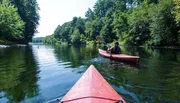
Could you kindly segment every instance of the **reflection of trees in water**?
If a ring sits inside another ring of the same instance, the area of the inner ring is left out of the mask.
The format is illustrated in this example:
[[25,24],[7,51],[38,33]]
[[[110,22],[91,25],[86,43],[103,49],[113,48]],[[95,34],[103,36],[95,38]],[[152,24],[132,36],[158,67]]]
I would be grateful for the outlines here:
[[[98,51],[96,47],[90,46],[83,46],[79,47],[73,46],[59,46],[54,48],[54,52],[55,56],[58,60],[58,61],[64,65],[68,65],[73,68],[78,68],[78,70],[73,69],[78,73],[84,72],[90,64],[94,64],[98,70],[104,77],[115,89],[118,93],[131,101],[137,102],[133,99],[137,99],[141,102],[163,102],[175,101],[180,100],[179,95],[180,91],[179,86],[180,88],[180,82],[179,78],[180,78],[179,72],[180,62],[179,64],[180,58],[180,53],[178,50],[166,49],[156,49],[144,48],[126,47],[122,47],[123,53],[132,55],[136,55],[137,52],[140,57],[140,65],[138,69],[131,68],[125,65],[117,65],[111,64],[103,59],[103,57],[98,58]],[[38,73],[38,69],[32,52],[31,47],[10,47],[6,48],[0,49],[0,91],[3,91],[5,93],[4,98],[8,98],[9,102],[19,102],[25,99],[34,97],[34,96],[38,95],[38,87],[37,83],[38,79],[37,75]]]
[[128,54],[134,54],[132,53],[138,52],[140,56],[140,66],[138,70],[134,69],[131,69],[128,67],[120,65],[116,66],[111,66],[107,63],[108,64],[98,65],[96,66],[101,73],[111,85],[115,86],[115,89],[124,97],[130,100],[130,101],[137,102],[137,97],[139,101],[144,102],[175,102],[179,101],[180,99],[179,95],[180,91],[179,86],[180,88],[180,82],[179,77],[180,79],[179,68],[180,67],[179,60],[180,60],[179,55],[180,52],[176,50],[170,49],[162,49],[140,48],[131,48],[133,49],[132,51],[130,47],[122,47],[123,53]]
[[[176,50],[170,49],[158,49],[137,47],[125,47],[121,46],[123,53],[131,55],[139,55],[140,57],[140,64],[139,68],[134,69],[132,66],[132,68],[125,65],[115,65],[111,64],[107,61],[102,60],[105,62],[94,62],[93,63],[98,70],[111,85],[113,85],[117,92],[118,92],[124,97],[134,102],[140,101],[141,102],[163,102],[176,101],[180,100],[178,96],[180,92],[178,88],[180,86],[179,83],[179,70],[180,64],[178,63],[180,60],[180,52]],[[88,47],[76,47],[70,46],[69,48],[67,47],[59,47],[55,51],[56,56],[57,54],[58,59],[63,61],[66,62],[70,62],[72,63],[72,67],[79,67],[83,62],[81,61],[88,61],[94,59],[92,58],[97,58],[97,49],[91,49],[93,48],[88,49]],[[89,62],[85,65],[90,65],[92,62]],[[172,94],[170,94],[171,92],[172,90]]]
[[0,86],[0,91],[2,91],[6,94],[3,96],[9,100],[9,102],[19,102],[25,99],[34,97],[34,96],[38,95],[38,85],[36,84],[38,80],[37,73],[38,75],[38,71],[37,67],[36,62],[33,56],[32,49],[31,47],[26,46],[24,47],[14,47],[4,48],[0,50],[0,57],[1,55],[0,62]]
[[[134,102],[140,101],[143,102],[165,102],[176,101],[180,100],[179,96],[180,90],[178,89],[180,85],[179,84],[180,80],[179,79],[179,70],[180,64],[178,63],[180,60],[180,52],[176,50],[170,49],[158,49],[137,47],[122,47],[122,49],[123,53],[133,55],[139,55],[140,57],[140,65],[138,69],[136,68],[130,67],[127,65],[117,65],[111,64],[107,61],[101,62],[94,62],[93,63],[98,70],[111,85],[115,86],[115,89],[124,97]],[[77,47],[72,46],[68,47],[59,47],[55,51],[56,56],[57,54],[58,59],[63,61],[66,62],[70,62],[72,63],[72,67],[79,67],[83,62],[81,61],[88,61],[94,59],[92,58],[97,58],[97,49],[90,48],[86,47]],[[86,65],[90,65],[92,62],[87,62]]]
[[175,100],[180,100],[180,87],[179,89],[180,85],[180,73],[179,75],[180,71],[180,64],[178,65],[169,66],[169,68],[162,68],[162,72],[163,72],[160,76],[161,80],[161,84],[164,86],[168,87],[168,90],[163,93],[162,97],[167,98],[171,98]]
[[71,62],[71,67],[74,68],[81,66],[84,62],[89,60],[97,56],[98,53],[96,52],[98,52],[96,48],[92,46],[66,46],[60,45],[62,46],[55,47],[55,51],[54,52],[56,56],[56,58],[60,61],[67,62]]
[[[160,48],[162,49],[146,49],[146,51],[148,51],[151,56],[148,61],[149,68],[148,69],[150,74],[154,76],[150,76],[154,78],[153,80],[156,81],[157,85],[157,86],[161,86],[167,89],[163,91],[158,91],[158,96],[160,100],[170,101],[173,100],[180,100],[180,96],[179,98],[180,92],[180,88],[179,90],[180,84],[180,64],[179,65],[180,58],[179,53],[180,55],[180,50],[172,49],[164,49]],[[152,52],[149,52],[150,51]]]

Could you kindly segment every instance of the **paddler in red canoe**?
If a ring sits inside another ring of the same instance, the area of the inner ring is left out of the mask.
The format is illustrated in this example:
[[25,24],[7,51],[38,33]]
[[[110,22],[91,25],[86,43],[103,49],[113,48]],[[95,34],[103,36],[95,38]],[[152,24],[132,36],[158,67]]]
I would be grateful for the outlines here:
[[118,42],[115,42],[114,45],[114,47],[108,48],[107,52],[111,54],[121,54],[121,49]]

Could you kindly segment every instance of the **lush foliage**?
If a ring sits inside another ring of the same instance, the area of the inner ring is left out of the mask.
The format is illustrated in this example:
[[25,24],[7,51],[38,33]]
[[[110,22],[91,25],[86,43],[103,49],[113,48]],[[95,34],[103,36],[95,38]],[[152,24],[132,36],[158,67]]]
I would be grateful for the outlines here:
[[39,11],[38,13],[39,8],[37,2],[37,0],[11,0],[11,3],[15,5],[18,9],[18,12],[21,17],[21,18],[25,23],[25,29],[23,35],[24,33],[24,40],[29,42],[29,40],[30,42],[33,36],[36,31],[37,25],[38,27],[39,22],[38,22],[40,17],[39,16]]
[[151,33],[150,32],[151,37],[151,41],[156,45],[172,45],[177,44],[177,32],[175,23],[174,18],[174,17],[171,13],[172,6],[172,2],[170,1],[165,0],[165,1],[160,2],[158,5],[154,6],[153,12],[151,13],[151,17],[152,21],[150,25],[150,29]]
[[37,38],[33,38],[32,41],[34,43],[42,43],[44,41],[44,37],[35,37]]
[[176,21],[179,25],[180,19],[180,0],[173,0],[174,8],[173,14],[174,12],[176,20]]
[[173,0],[174,8],[172,9],[175,9],[171,12],[175,15],[175,20],[178,27],[178,31],[179,29],[178,33],[178,37],[177,35],[178,40],[178,44],[180,44],[180,0]]
[[49,36],[48,36],[43,39],[43,43],[48,44],[55,44],[57,42],[57,38],[56,40],[53,35]]
[[0,19],[1,17],[0,22],[0,38],[11,40],[14,39],[20,39],[22,38],[22,34],[24,29],[24,23],[21,19],[18,13],[17,12],[17,8],[16,8],[12,5],[6,0],[3,0],[1,4],[0,2]]
[[132,45],[142,45],[165,46],[175,46],[180,45],[180,33],[178,33],[180,26],[180,14],[179,10],[180,4],[179,0],[97,0],[94,6],[94,10],[88,9],[85,14],[86,18],[84,19],[78,17],[74,17],[72,21],[64,23],[61,27],[60,24],[55,30],[53,35],[56,40],[61,42],[76,43],[85,43],[85,41],[95,41],[98,34],[104,39],[106,43],[110,43],[117,40],[121,41],[121,43]]
[[31,40],[33,36],[36,31],[37,26],[38,24],[39,18],[38,9],[39,11],[38,5],[36,0],[0,0],[0,29],[0,39],[3,39],[11,41],[27,43],[27,42],[31,41]]

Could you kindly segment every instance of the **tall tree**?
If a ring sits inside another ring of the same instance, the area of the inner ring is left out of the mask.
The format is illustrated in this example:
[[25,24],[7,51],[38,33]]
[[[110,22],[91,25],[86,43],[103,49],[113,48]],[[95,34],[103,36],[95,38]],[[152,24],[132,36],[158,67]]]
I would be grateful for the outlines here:
[[37,30],[36,30],[39,23],[39,9],[38,4],[36,0],[11,0],[11,3],[15,5],[18,9],[18,12],[21,18],[25,23],[25,29],[23,34],[24,38],[23,41],[27,41],[27,42],[31,41],[32,38],[35,32],[36,34]]
[[80,43],[80,37],[81,35],[78,29],[75,29],[72,35],[71,36],[72,43],[76,44]]
[[176,44],[177,40],[177,31],[173,15],[171,14],[172,6],[173,6],[171,0],[163,0],[165,1],[161,1],[158,5],[155,6],[153,11],[151,15],[152,21],[151,26],[150,24],[151,35],[152,39],[151,39],[155,46],[156,45],[171,45]]
[[60,35],[58,38],[61,40],[59,41],[66,42],[71,42],[70,37],[71,26],[71,22],[67,22],[65,23],[61,26],[61,30]]
[[180,0],[173,0],[174,7],[172,12],[175,16],[175,20],[177,25],[178,31],[179,29],[178,34],[178,43],[180,46]]
[[112,26],[113,18],[113,10],[111,7],[111,10],[110,8],[108,12],[107,12],[105,17],[103,17],[103,24],[104,24],[100,32],[100,35],[104,38],[105,42],[110,43],[111,41],[112,43],[114,39],[118,39],[116,37],[116,35],[113,31],[113,26],[112,28],[113,24]]
[[127,36],[128,30],[128,25],[129,27],[128,22],[128,13],[125,13],[119,10],[117,10],[117,11],[113,13],[113,17],[114,19],[112,23],[113,29],[113,33],[114,33],[118,36],[121,41],[124,41],[126,34]]
[[58,25],[54,32],[54,37],[59,40],[60,40],[61,27],[62,26]]
[[88,21],[94,20],[95,18],[94,13],[89,7],[88,10],[85,14],[85,18],[86,17]]
[[[173,6],[172,4],[172,0],[97,0],[94,6],[94,10],[88,9],[85,15],[86,16],[85,20],[79,17],[74,17],[72,21],[65,23],[60,27],[57,27],[54,33],[56,39],[63,42],[82,43],[86,40],[95,40],[97,35],[101,35],[104,39],[108,43],[113,41],[119,39],[124,43],[132,45],[174,45],[180,44],[180,32],[178,36],[178,31],[180,27],[179,22],[179,0],[173,0]],[[175,21],[175,16],[176,18],[176,24]]]
[[86,36],[88,40],[95,40],[97,35],[99,35],[100,34],[98,28],[98,20],[97,19],[90,21],[86,22],[85,27],[85,36]]
[[138,6],[139,7],[134,8],[132,12],[128,17],[128,22],[129,28],[127,36],[127,40],[126,43],[136,45],[142,45],[148,40],[150,32],[149,27],[150,20],[149,13],[150,9],[149,8],[153,7],[145,3],[142,4]]
[[107,11],[112,7],[113,7],[114,3],[113,0],[97,0],[97,1],[94,6],[94,13],[96,17],[100,18],[105,16]]
[[175,15],[175,19],[178,25],[179,23],[180,25],[180,0],[173,0],[174,8],[173,12]]
[[22,32],[23,34],[24,27],[24,23],[21,19],[18,13],[17,12],[17,8],[15,7],[11,4],[10,4],[8,0],[2,0],[0,3],[0,19],[1,17],[0,24],[0,38],[3,39],[1,38],[6,39],[12,41],[14,41],[22,39],[23,37]]

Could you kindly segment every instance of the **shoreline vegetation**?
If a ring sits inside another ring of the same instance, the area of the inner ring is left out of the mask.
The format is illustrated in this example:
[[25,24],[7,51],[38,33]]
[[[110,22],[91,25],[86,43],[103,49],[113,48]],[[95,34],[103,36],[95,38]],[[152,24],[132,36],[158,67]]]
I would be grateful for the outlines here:
[[73,44],[96,44],[101,43],[96,40],[96,36],[101,36],[106,43],[110,44],[117,40],[121,44],[125,45],[138,46],[155,47],[162,48],[160,47],[171,48],[175,48],[180,47],[180,0],[97,0],[94,6],[94,9],[92,10],[89,8],[85,14],[85,18],[77,17],[73,17],[72,21],[59,25],[57,27],[52,35],[41,38],[34,38],[32,42],[42,42],[45,44],[60,44],[64,43]]
[[[46,43],[45,43],[42,41],[37,42],[36,40],[36,42],[31,42],[35,44],[40,44],[38,43],[42,44],[53,45],[57,46],[62,45],[68,45],[66,46],[70,45],[68,46],[73,45],[85,45],[90,46],[94,45],[99,46],[105,46],[110,45],[108,46],[113,46],[114,44],[114,42],[106,44],[107,45],[104,44],[102,42],[96,41],[98,42],[94,41],[86,41],[86,43],[82,44],[73,44],[69,43],[69,45],[67,42],[63,42],[59,43],[60,42],[52,44]],[[136,47],[144,48],[148,48],[163,49],[180,49],[180,47],[178,46],[150,46],[144,45],[138,46],[134,45]],[[128,45],[124,44],[120,42],[120,45],[123,46],[133,47],[133,45]],[[33,38],[36,39],[38,38]],[[40,38],[42,38],[41,36]]]
[[28,42],[16,41],[11,42],[13,41],[3,40],[0,39],[0,45],[17,45],[15,44],[19,45],[18,44],[28,45]]
[[[85,18],[77,17],[73,17],[72,21],[66,22],[62,25],[58,25],[53,34],[49,36],[42,38],[33,38],[33,43],[41,42],[45,44],[60,44],[64,43],[71,44],[99,44],[100,42],[96,40],[96,36],[101,36],[107,44],[117,41],[120,41],[120,44],[127,45],[137,46],[166,47],[179,47],[180,45],[180,0],[97,0],[92,11],[90,7],[85,14]],[[26,44],[31,41],[34,34],[39,23],[39,8],[36,0],[24,0],[20,1],[12,0],[0,0],[0,18],[3,18],[0,22],[0,44],[14,44],[19,43]]]
[[33,36],[37,31],[36,29],[39,23],[39,8],[36,0],[0,0],[0,44],[28,44],[28,42],[31,42]]

